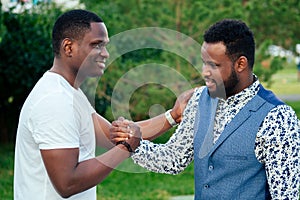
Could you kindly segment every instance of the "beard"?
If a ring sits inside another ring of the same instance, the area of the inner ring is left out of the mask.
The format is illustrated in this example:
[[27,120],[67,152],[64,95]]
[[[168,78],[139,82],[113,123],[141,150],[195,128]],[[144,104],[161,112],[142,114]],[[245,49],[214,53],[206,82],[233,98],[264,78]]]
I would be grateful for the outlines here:
[[236,86],[239,82],[240,81],[233,67],[232,68],[231,73],[227,79],[225,80],[223,80],[223,82],[216,85],[216,90],[214,91],[209,91],[210,96],[214,98],[218,97],[221,98],[226,99],[231,96],[235,94],[235,90]]

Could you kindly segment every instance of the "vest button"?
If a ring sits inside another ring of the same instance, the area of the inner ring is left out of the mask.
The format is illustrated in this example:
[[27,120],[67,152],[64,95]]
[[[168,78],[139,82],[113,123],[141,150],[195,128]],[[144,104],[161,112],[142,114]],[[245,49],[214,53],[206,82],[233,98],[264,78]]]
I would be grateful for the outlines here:
[[205,189],[208,189],[209,187],[208,183],[207,185],[206,183],[204,186]]
[[212,171],[214,169],[213,165],[211,165],[208,167],[209,171]]

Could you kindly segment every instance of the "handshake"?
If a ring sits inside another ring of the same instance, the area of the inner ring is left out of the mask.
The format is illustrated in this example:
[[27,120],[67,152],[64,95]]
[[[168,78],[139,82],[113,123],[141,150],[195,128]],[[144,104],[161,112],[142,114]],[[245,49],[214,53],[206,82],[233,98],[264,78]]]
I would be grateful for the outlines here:
[[112,143],[119,146],[123,145],[122,148],[127,150],[132,154],[140,144],[142,136],[146,140],[152,140],[156,138],[174,126],[181,122],[183,112],[185,107],[192,95],[195,89],[191,89],[179,95],[172,109],[165,112],[165,113],[149,119],[137,122],[135,122],[122,118],[124,117],[119,117],[117,120],[112,122],[110,128],[110,139]]
[[119,117],[118,120],[112,122],[112,126],[110,128],[110,136],[111,142],[117,145],[121,145],[120,144],[124,145],[128,151],[128,152],[133,153],[135,150],[140,144],[141,138],[142,136],[140,126],[133,122],[123,118],[124,117]]

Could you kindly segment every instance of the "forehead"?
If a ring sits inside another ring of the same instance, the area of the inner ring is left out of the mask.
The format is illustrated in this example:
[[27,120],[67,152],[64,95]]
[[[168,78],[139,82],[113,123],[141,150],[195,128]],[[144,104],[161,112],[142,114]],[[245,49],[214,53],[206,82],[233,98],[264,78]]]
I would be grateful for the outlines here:
[[92,22],[91,25],[91,31],[87,32],[84,37],[84,40],[88,40],[108,42],[109,41],[107,28],[103,22]]
[[203,59],[214,60],[218,60],[222,58],[227,57],[225,53],[226,53],[226,47],[222,42],[214,43],[208,43],[204,42],[201,48],[201,55]]

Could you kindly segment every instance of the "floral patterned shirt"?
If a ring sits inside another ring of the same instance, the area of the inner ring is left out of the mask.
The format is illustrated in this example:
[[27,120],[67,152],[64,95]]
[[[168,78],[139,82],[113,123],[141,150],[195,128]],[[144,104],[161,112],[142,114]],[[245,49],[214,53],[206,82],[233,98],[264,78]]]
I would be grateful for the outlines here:
[[[263,121],[256,136],[255,147],[254,151],[259,162],[263,163],[265,167],[269,189],[272,199],[299,199],[300,177],[300,122],[292,108],[287,105],[278,105],[269,112]],[[193,160],[194,154],[193,144],[194,122],[198,106],[198,101],[204,87],[201,87],[196,89],[193,95],[189,101],[184,111],[182,121],[178,126],[175,132],[165,144],[156,144],[146,140],[142,141],[140,146],[132,157],[134,162],[147,169],[154,172],[172,174],[177,174],[184,170]],[[215,117],[214,138],[214,143],[218,139],[225,127],[243,107],[248,102],[256,95],[259,89],[259,82],[257,79],[253,84],[239,93],[226,99],[219,99]]]

